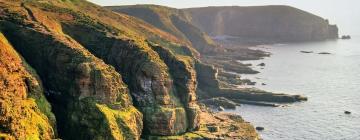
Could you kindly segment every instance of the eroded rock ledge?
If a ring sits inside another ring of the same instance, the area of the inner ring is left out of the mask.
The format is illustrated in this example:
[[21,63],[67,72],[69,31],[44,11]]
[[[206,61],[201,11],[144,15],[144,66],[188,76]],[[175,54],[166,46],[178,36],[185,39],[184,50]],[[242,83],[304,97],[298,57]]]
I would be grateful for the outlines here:
[[197,95],[201,97],[204,100],[213,98],[224,97],[234,102],[238,103],[258,105],[269,106],[277,106],[277,103],[291,103],[295,102],[306,101],[308,98],[301,95],[294,95],[279,93],[274,93],[252,88],[246,89],[226,88],[222,88],[217,78],[218,71],[215,67],[200,62],[196,64],[196,69],[198,72],[198,87],[199,89]]

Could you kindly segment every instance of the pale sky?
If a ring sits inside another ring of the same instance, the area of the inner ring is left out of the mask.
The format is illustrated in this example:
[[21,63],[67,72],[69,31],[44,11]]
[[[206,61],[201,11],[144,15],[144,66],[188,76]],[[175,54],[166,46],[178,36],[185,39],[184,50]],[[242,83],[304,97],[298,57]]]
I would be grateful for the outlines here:
[[123,5],[146,4],[154,4],[167,6],[177,8],[201,7],[212,6],[244,6],[267,5],[288,5],[310,12],[330,20],[330,22],[338,25],[340,29],[340,34],[355,34],[360,35],[360,0],[88,0],[94,3],[105,6],[114,5]]

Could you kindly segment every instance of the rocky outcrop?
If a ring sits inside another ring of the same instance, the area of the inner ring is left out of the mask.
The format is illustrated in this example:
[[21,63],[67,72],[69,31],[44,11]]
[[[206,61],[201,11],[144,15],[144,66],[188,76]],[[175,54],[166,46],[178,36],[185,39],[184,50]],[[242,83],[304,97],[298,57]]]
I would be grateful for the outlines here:
[[0,32],[0,105],[0,139],[50,139],[55,138],[56,127],[55,126],[55,118],[51,111],[50,103],[45,99],[43,87],[40,80],[36,74],[14,49],[3,34]]
[[164,61],[168,67],[171,75],[174,80],[174,84],[176,87],[176,94],[179,98],[181,102],[182,102],[187,113],[188,123],[188,130],[191,131],[197,129],[199,126],[199,117],[200,110],[196,102],[196,89],[197,87],[195,65],[194,60],[188,56],[179,56],[174,55],[171,51],[152,43],[148,44],[155,50]]
[[200,114],[201,118],[202,118],[200,122],[201,126],[198,131],[189,132],[181,135],[173,136],[152,136],[146,137],[146,139],[153,140],[221,140],[223,139],[228,140],[232,139],[241,140],[261,140],[260,136],[257,134],[255,129],[250,123],[245,121],[239,116],[234,114],[226,113],[218,113],[210,114],[205,111]]
[[328,39],[338,39],[338,29],[336,25],[330,25],[327,20],[302,10],[287,6],[262,6],[244,7],[232,6],[230,7],[209,7],[199,8],[183,9],[192,17],[191,22],[203,31],[213,36],[222,36],[226,35],[234,37],[259,41],[267,43],[274,42],[288,42],[311,41],[316,41]]
[[204,64],[202,62],[198,62],[196,65],[198,84],[198,89],[197,94],[203,99],[208,99],[216,97],[224,97],[242,104],[241,100],[256,101],[263,102],[288,103],[302,101],[306,101],[307,99],[306,97],[299,95],[293,95],[269,92],[257,89],[242,89],[230,88],[222,87],[218,80],[218,71],[215,67]]

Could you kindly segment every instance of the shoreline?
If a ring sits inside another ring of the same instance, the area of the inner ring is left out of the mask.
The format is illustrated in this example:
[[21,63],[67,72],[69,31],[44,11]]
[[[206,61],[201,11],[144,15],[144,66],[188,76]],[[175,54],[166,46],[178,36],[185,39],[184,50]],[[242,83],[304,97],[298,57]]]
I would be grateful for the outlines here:
[[[207,98],[201,98],[201,100],[223,97],[228,99],[234,102],[242,104],[247,104],[261,106],[269,106],[276,107],[280,106],[279,104],[307,101],[307,97],[301,95],[293,94],[279,93],[275,93],[256,88],[253,86],[258,83],[242,77],[243,74],[256,74],[261,72],[255,70],[251,68],[252,64],[246,64],[242,61],[253,60],[259,60],[263,59],[267,57],[271,57],[271,53],[265,51],[260,49],[253,49],[257,47],[262,47],[272,45],[270,44],[265,45],[263,44],[246,44],[246,45],[232,41],[222,40],[221,41],[217,40],[217,42],[225,51],[221,53],[214,55],[207,55],[202,57],[201,60],[206,64],[213,65],[216,72],[215,76],[208,78],[208,80],[215,80],[218,82],[212,82],[219,86],[219,88],[211,88],[210,90],[204,91],[210,93]],[[264,68],[266,63],[262,63],[257,65]],[[266,85],[264,82],[260,84]],[[206,87],[214,86],[214,84]]]

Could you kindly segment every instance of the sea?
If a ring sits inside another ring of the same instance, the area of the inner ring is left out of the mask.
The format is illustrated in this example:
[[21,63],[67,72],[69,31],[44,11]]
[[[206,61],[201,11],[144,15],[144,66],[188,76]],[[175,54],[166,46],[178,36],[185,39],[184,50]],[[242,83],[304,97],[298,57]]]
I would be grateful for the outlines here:
[[[260,49],[271,53],[272,55],[261,60],[245,61],[241,62],[253,64],[252,68],[259,71],[259,74],[247,75],[240,75],[244,78],[247,78],[258,83],[254,87],[265,90],[275,92],[291,94],[300,94],[308,97],[308,101],[290,104],[283,107],[265,107],[249,105],[242,105],[234,110],[227,110],[225,111],[239,114],[247,121],[251,123],[255,126],[260,126],[266,129],[258,132],[264,140],[360,140],[360,36],[352,36],[351,40],[337,40],[307,43],[267,45],[259,46],[252,49]],[[266,67],[256,66],[261,63],[265,63]],[[350,111],[352,114],[345,114],[344,111]],[[313,53],[303,53],[300,51],[308,51]],[[323,52],[331,53],[329,54],[318,54]]]

